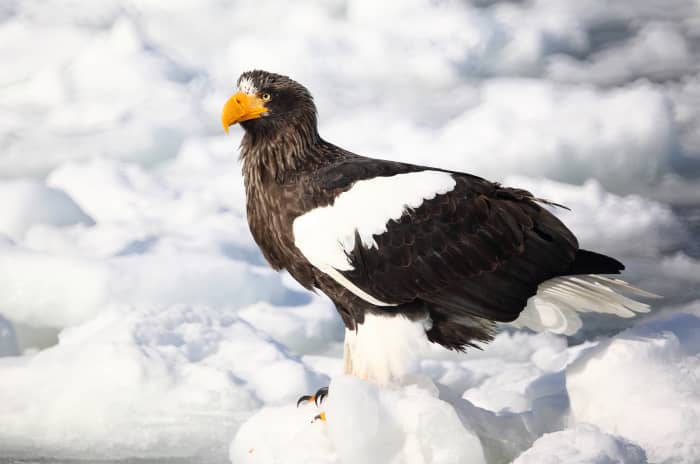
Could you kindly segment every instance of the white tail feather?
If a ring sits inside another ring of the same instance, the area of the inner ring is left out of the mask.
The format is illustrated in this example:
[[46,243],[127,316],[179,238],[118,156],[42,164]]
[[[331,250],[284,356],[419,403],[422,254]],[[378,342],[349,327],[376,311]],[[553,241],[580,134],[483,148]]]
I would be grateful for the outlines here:
[[572,335],[581,328],[582,322],[578,313],[593,312],[610,314],[625,318],[632,317],[636,314],[649,312],[650,308],[648,304],[642,303],[622,294],[623,292],[633,296],[648,298],[659,298],[659,296],[637,288],[624,281],[596,275],[578,275],[553,278],[539,285],[537,294],[529,299],[526,307],[512,324],[517,327],[526,327],[536,331],[547,330],[558,334]]

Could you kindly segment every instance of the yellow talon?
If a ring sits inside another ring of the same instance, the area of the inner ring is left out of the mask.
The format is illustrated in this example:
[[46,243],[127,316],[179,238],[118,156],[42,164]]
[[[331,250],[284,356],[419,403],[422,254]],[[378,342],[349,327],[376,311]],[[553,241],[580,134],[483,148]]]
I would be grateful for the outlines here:
[[323,411],[314,417],[314,421],[316,420],[320,420],[325,422],[326,420],[326,415]]

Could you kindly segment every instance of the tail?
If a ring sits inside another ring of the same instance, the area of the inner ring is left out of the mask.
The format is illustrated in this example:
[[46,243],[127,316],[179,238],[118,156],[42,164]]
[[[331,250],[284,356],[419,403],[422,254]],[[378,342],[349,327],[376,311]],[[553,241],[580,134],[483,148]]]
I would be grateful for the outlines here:
[[582,324],[579,313],[590,312],[610,314],[629,319],[639,313],[646,313],[650,311],[649,305],[635,300],[630,297],[653,298],[661,297],[635,287],[622,280],[605,277],[597,274],[618,274],[624,269],[624,265],[615,259],[604,255],[584,250],[578,250],[576,257],[568,271],[561,276],[546,281],[539,285],[537,294],[529,299],[526,307],[512,324],[518,327],[525,327],[538,331],[547,330],[556,333],[571,335],[578,331]]

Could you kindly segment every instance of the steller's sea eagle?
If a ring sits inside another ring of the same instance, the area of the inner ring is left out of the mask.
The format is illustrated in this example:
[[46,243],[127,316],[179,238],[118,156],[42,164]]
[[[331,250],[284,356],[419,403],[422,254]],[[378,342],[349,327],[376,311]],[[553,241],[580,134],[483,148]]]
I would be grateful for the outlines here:
[[[240,150],[247,202],[247,215],[251,234],[270,265],[277,270],[286,269],[303,287],[319,289],[333,301],[346,327],[344,358],[345,372],[380,384],[400,379],[406,373],[407,361],[429,341],[457,351],[492,339],[496,321],[564,334],[574,334],[582,324],[577,312],[594,311],[628,317],[650,308],[620,293],[654,296],[602,274],[618,274],[625,268],[617,259],[581,249],[571,231],[540,204],[549,202],[535,197],[528,191],[506,187],[466,173],[359,156],[323,140],[317,130],[317,111],[309,90],[286,76],[256,70],[243,73],[237,81],[237,92],[225,104],[221,118],[225,130],[239,122],[245,131]],[[315,398],[328,392],[322,388]]]

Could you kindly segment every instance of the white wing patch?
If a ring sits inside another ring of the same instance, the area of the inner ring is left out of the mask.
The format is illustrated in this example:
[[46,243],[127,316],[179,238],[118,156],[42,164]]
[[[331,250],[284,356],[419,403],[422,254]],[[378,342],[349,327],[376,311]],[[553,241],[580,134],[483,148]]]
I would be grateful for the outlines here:
[[346,271],[354,269],[346,256],[355,248],[355,236],[357,232],[363,245],[368,248],[378,247],[373,237],[387,231],[387,223],[391,220],[398,220],[408,208],[416,209],[426,200],[433,199],[437,195],[446,193],[454,189],[456,182],[450,173],[436,171],[422,171],[385,177],[377,177],[356,182],[351,189],[337,196],[333,205],[316,208],[294,219],[293,230],[295,244],[310,263],[364,300],[379,306],[390,306],[394,304],[379,301],[360,289],[344,278],[338,271]]
[[337,270],[332,267],[328,266],[322,270],[333,278],[337,282],[357,296],[370,303],[377,306],[395,306],[392,304],[378,300],[355,285],[345,277]]
[[635,287],[622,280],[609,278],[597,275],[579,275],[575,276],[559,277],[546,281],[539,285],[537,294],[529,299],[526,307],[512,324],[517,327],[526,327],[536,331],[547,330],[558,334],[572,335],[580,329],[582,322],[578,313],[589,312],[606,313],[625,318],[633,317],[637,313],[649,313],[649,305],[639,302],[621,294],[622,292],[647,298],[658,298],[658,296]]
[[239,81],[238,86],[238,90],[246,94],[251,95],[255,94],[259,91],[251,79],[247,77],[242,77]]

